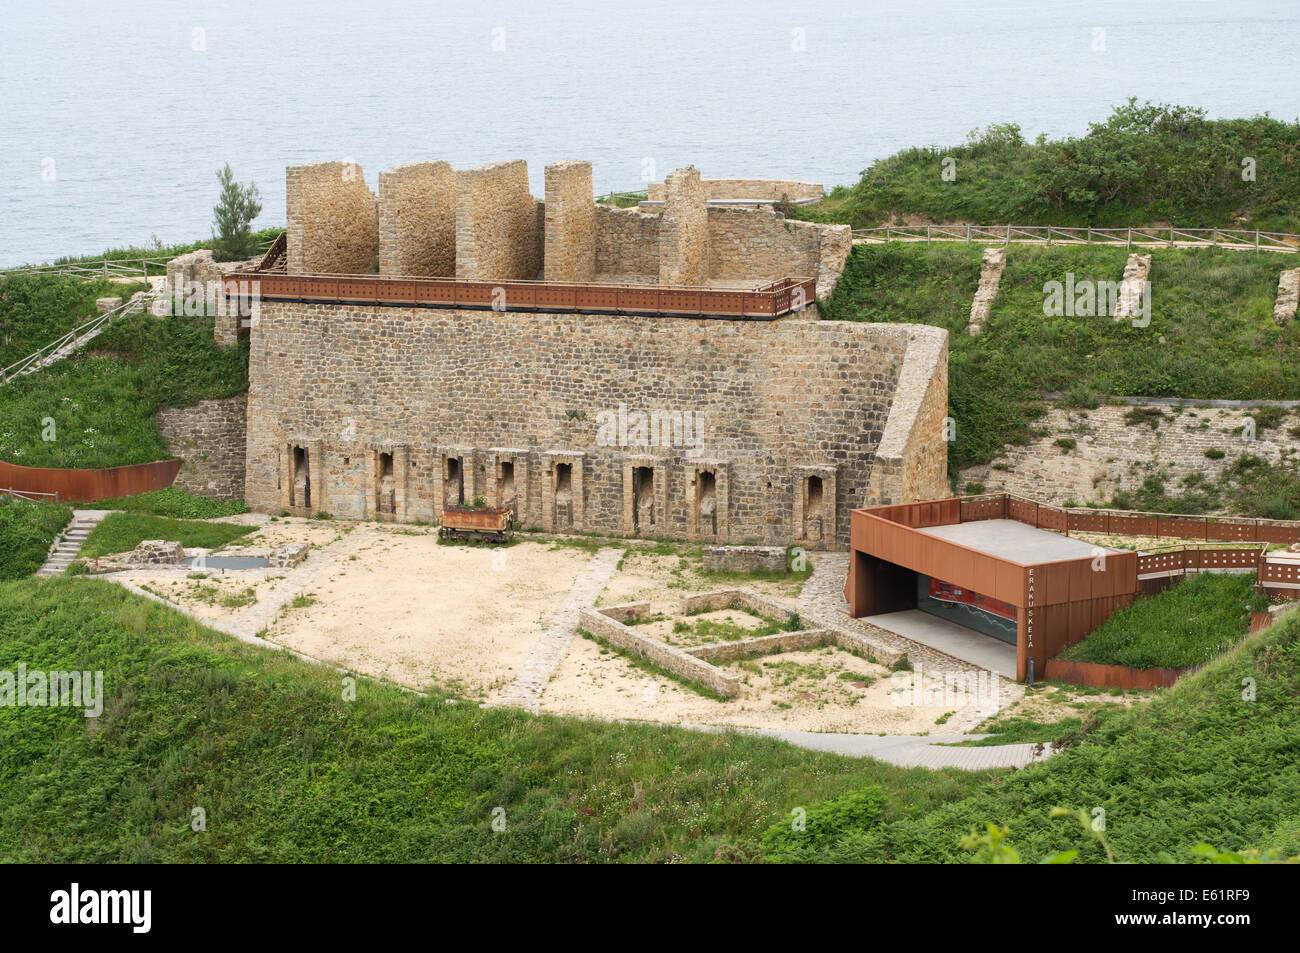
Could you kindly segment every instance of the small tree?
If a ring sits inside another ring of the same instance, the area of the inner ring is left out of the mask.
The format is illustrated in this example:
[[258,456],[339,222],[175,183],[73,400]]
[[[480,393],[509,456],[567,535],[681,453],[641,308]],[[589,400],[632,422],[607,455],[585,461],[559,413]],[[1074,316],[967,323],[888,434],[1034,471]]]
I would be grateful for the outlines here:
[[254,183],[243,185],[236,182],[231,168],[228,162],[217,174],[221,187],[219,200],[214,209],[213,227],[214,255],[218,260],[228,261],[249,257],[253,252],[251,237],[251,223],[262,210],[259,191]]

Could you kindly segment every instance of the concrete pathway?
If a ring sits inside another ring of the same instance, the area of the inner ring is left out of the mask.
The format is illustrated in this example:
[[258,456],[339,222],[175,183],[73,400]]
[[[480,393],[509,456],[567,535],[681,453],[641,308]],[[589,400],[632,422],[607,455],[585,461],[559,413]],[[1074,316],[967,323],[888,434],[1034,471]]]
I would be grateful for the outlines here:
[[923,767],[933,769],[950,767],[965,770],[980,770],[1008,767],[1021,767],[1046,758],[1054,753],[1050,745],[1044,745],[1042,751],[1036,755],[1037,745],[1030,743],[977,747],[950,747],[951,743],[988,737],[980,734],[916,735],[860,735],[745,728],[727,728],[703,725],[678,725],[692,730],[712,732],[734,731],[747,734],[776,738],[803,748],[854,757],[869,757],[902,767]]
[[35,575],[40,576],[61,575],[78,555],[92,529],[113,511],[103,510],[86,510],[74,509],[72,522],[56,539],[45,562]]
[[867,617],[870,623],[888,631],[942,651],[955,658],[995,673],[1006,679],[1014,680],[1016,669],[1016,651],[1015,646],[957,623],[917,609],[909,609]]
[[516,678],[492,704],[523,708],[536,714],[539,710],[542,692],[565,656],[576,633],[579,609],[594,605],[617,567],[626,550],[609,548],[598,551],[577,578],[564,604],[553,618],[549,627],[540,635]]

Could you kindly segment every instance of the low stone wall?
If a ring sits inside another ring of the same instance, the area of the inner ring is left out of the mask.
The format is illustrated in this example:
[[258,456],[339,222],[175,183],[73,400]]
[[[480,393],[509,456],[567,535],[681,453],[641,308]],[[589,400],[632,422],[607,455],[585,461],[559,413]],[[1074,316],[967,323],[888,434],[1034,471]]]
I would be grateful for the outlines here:
[[781,623],[788,623],[796,617],[796,613],[784,605],[774,600],[747,589],[725,589],[685,596],[682,603],[682,613],[688,615],[733,608],[747,609]]
[[827,629],[811,629],[792,632],[785,632],[756,637],[689,647],[683,651],[697,658],[711,662],[722,661],[732,661],[785,652],[813,649],[836,643],[834,633]]
[[579,614],[579,626],[614,646],[639,656],[678,676],[697,683],[724,697],[733,697],[740,692],[740,677],[727,674],[681,649],[667,644],[657,639],[643,635],[606,614],[613,610],[627,607],[611,607],[607,609],[582,609]]
[[781,547],[736,546],[706,546],[703,550],[703,567],[708,571],[749,572],[760,570],[782,571],[786,570],[786,549]]
[[711,207],[707,210],[708,232],[708,278],[713,281],[749,281],[760,283],[787,276],[813,277],[818,279],[817,296],[823,299],[833,292],[852,244],[851,228],[846,225],[825,225],[788,219],[770,209]]
[[[826,192],[822,184],[794,180],[733,178],[735,179],[704,179],[702,183],[707,201],[732,199],[782,201],[821,200]],[[647,198],[651,201],[663,201],[665,183],[650,183],[647,187]]]
[[662,220],[659,214],[641,212],[636,209],[622,209],[602,204],[597,206],[595,219],[596,239],[595,267],[598,276],[641,276],[657,282],[659,271],[659,243]]
[[247,394],[220,400],[208,400],[189,407],[160,409],[155,416],[159,432],[170,453],[184,461],[173,485],[192,494],[222,499],[244,498],[247,444],[246,435]]
[[185,557],[185,551],[182,544],[176,541],[154,540],[144,540],[137,545],[128,558],[130,563],[144,565],[170,565],[179,564]]

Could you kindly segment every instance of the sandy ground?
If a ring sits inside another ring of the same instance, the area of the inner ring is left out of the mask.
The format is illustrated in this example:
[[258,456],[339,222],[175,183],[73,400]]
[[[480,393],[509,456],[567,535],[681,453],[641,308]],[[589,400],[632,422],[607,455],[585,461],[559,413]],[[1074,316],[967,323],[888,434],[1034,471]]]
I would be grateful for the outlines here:
[[[792,606],[802,586],[802,579],[737,581],[729,577],[719,578],[707,575],[700,571],[698,561],[677,555],[633,550],[626,553],[618,572],[606,587],[596,605],[605,606],[634,602],[651,602],[650,614],[678,614],[683,596],[688,594],[728,588],[747,588]],[[814,553],[809,559],[817,559]]]
[[[288,542],[308,542],[309,558],[297,568],[198,573],[173,567],[124,571],[126,579],[192,609],[335,665],[417,689],[436,686],[470,699],[492,702],[510,686],[569,598],[577,578],[593,557],[589,550],[533,538],[502,548],[439,545],[432,528],[246,515],[225,520],[258,525],[258,531],[228,546],[221,554],[261,554]],[[975,721],[970,711],[952,717],[951,705],[924,703],[889,670],[832,646],[722,664],[742,677],[742,695],[726,702],[703,696],[677,681],[643,671],[627,659],[577,635],[542,692],[540,710],[581,716],[815,731],[896,734],[948,734]],[[672,631],[677,622],[719,621],[753,630],[764,622],[743,610],[728,609],[682,618],[681,599],[689,593],[744,585],[793,607],[804,580],[756,580],[751,583],[706,576],[699,570],[698,552],[683,548],[684,555],[631,548],[597,601],[603,605],[645,600],[661,619],[642,630],[684,646],[717,637]]]
[[581,716],[812,731],[900,734],[943,733],[951,730],[935,724],[948,711],[941,706],[914,705],[908,692],[893,693],[898,684],[887,669],[836,648],[784,653],[722,665],[725,670],[744,674],[741,695],[723,702],[699,694],[675,680],[643,671],[621,656],[607,651],[589,639],[577,638],[542,697],[543,711]]
[[281,518],[223,550],[221,554],[260,553],[287,542],[308,542],[312,548],[305,563],[294,569],[258,569],[200,574],[183,569],[155,568],[125,571],[121,577],[210,618],[223,620],[333,664],[414,688],[438,686],[469,698],[484,699],[514,679],[518,667],[562,603],[590,556],[583,551],[530,541],[502,548],[439,545],[433,529]]

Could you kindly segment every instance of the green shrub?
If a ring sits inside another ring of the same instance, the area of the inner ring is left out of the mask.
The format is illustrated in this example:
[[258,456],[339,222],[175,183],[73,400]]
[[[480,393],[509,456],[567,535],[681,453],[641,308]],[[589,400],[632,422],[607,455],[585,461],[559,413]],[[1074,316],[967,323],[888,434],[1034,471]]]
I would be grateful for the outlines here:
[[[872,829],[878,826],[884,815],[887,799],[878,788],[866,788],[807,810],[806,814],[773,824],[763,835],[762,844],[769,857],[776,860],[795,860],[804,855],[825,849],[850,834]],[[802,831],[795,825],[802,820]]]
[[[1300,147],[1300,124],[1265,117],[1211,120],[1199,109],[1130,100],[1079,137],[1028,142],[1015,124],[996,124],[972,132],[964,145],[910,148],[874,162],[853,186],[837,188],[819,205],[790,208],[790,216],[868,227],[918,217],[937,222],[1120,226],[1176,222],[1184,226],[1252,228],[1276,231],[1300,231],[1294,196],[1300,193],[1300,169],[1291,159]],[[1272,170],[1251,181],[1242,180],[1242,157],[1254,157],[1260,170]],[[938,185],[943,160],[955,161],[956,180]]]

